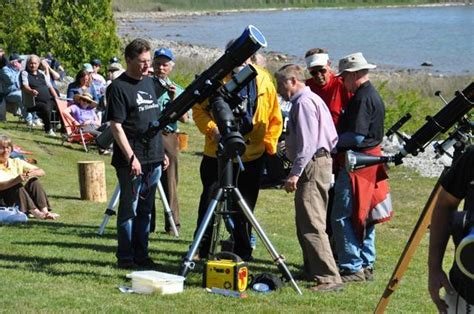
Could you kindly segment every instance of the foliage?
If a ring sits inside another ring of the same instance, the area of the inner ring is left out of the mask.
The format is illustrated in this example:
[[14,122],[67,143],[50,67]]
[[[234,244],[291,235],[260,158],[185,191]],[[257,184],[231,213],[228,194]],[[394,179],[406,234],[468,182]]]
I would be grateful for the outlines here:
[[50,52],[64,64],[65,68],[78,70],[84,63],[96,58],[105,60],[117,54],[120,42],[116,34],[116,27],[111,6],[111,0],[27,0],[23,1],[17,0],[7,0],[0,12],[0,45],[5,46],[8,52],[34,53],[40,56]]

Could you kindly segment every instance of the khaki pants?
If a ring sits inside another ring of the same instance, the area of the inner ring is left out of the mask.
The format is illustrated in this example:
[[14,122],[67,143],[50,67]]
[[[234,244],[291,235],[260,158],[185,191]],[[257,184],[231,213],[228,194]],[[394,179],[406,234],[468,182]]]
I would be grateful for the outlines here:
[[298,239],[303,252],[304,266],[304,270],[305,274],[310,280],[314,280],[320,283],[340,283],[342,282],[335,262],[326,231],[326,219],[328,199],[328,191],[330,187],[332,172],[332,160],[330,156],[313,157],[305,168],[298,181],[295,196],[295,215],[297,234]]

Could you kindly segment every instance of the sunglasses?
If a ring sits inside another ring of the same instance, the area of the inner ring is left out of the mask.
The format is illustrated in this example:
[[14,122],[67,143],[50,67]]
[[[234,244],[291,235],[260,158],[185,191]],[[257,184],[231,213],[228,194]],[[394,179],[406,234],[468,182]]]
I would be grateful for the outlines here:
[[313,76],[315,76],[320,73],[320,74],[324,74],[328,71],[327,70],[326,68],[320,68],[316,69],[313,69],[308,72]]

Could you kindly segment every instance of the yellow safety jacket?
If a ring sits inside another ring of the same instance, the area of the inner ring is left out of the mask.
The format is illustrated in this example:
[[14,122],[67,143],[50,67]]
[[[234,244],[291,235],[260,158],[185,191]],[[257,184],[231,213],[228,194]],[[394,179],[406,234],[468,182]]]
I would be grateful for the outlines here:
[[[246,150],[242,158],[243,162],[255,160],[263,155],[264,151],[271,155],[276,154],[278,137],[281,135],[283,124],[281,110],[278,102],[276,90],[271,77],[267,70],[256,65],[253,65],[257,71],[256,83],[257,89],[257,100],[256,109],[253,116],[253,127],[252,131],[245,135],[244,138],[246,145]],[[217,126],[208,107],[208,99],[200,104],[196,104],[193,108],[193,119],[200,132],[205,135],[204,155],[216,158],[217,144],[212,137],[212,130]]]

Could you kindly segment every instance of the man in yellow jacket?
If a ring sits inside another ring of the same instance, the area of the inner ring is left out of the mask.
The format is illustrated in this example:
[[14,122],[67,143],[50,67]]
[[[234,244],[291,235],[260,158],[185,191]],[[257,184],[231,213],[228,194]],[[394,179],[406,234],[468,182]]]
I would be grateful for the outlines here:
[[[275,154],[278,139],[282,131],[282,117],[276,91],[271,76],[264,68],[253,65],[257,72],[257,77],[241,90],[241,94],[247,97],[247,114],[242,120],[240,130],[246,144],[246,152],[241,156],[245,170],[239,174],[238,166],[234,162],[234,181],[248,206],[253,210],[258,198],[260,178],[262,172],[263,156],[265,152],[271,155]],[[205,136],[205,143],[203,157],[200,168],[200,174],[203,190],[200,200],[196,231],[200,225],[205,214],[214,191],[217,186],[218,165],[216,156],[217,146],[221,137],[216,123],[211,113],[208,101],[193,106],[193,118],[198,128]],[[252,248],[250,243],[251,225],[239,208],[234,208],[238,212],[232,216],[233,225],[234,252],[244,260],[250,260],[252,256]],[[208,227],[201,241],[198,258],[207,258],[209,251],[212,229],[212,222]]]

